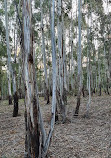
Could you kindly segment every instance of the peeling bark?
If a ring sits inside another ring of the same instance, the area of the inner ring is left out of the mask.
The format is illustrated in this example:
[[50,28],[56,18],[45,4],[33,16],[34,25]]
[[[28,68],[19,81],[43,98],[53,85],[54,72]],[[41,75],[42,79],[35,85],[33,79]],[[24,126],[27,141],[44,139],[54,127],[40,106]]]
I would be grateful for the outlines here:
[[62,117],[63,122],[65,122],[66,116],[66,110],[65,103],[66,103],[64,99],[68,97],[66,95],[64,98],[64,88],[65,90],[64,84],[65,86],[64,81],[64,70],[65,60],[64,56],[65,58],[64,45],[64,38],[63,40],[64,32],[63,18],[62,11],[62,0],[58,0],[58,43],[59,59],[59,78],[58,87],[58,91],[60,91],[59,95],[58,96],[59,101],[59,105]]
[[25,147],[25,157],[30,158],[28,157],[33,157],[38,158],[40,155],[40,135],[39,116],[39,104],[38,99],[36,94],[37,90],[36,83],[35,71],[34,64],[33,43],[32,24],[32,15],[31,0],[23,0],[23,24],[24,30],[23,28],[24,38],[24,49],[23,54],[24,64],[23,69],[24,67],[24,75],[25,93],[25,101],[26,105],[25,116],[26,132]]
[[81,60],[81,9],[82,1],[80,0],[78,0],[78,24],[79,32],[78,47],[78,54],[77,58],[78,62],[77,60],[78,64],[78,90],[77,99],[77,103],[75,112],[75,116],[78,116],[80,104],[81,94],[81,73],[82,75],[81,71],[82,73]]
[[49,95],[48,82],[47,75],[46,62],[46,57],[45,44],[44,32],[43,19],[43,9],[42,8],[43,0],[40,0],[40,4],[41,14],[41,26],[42,40],[42,47],[43,59],[44,67],[44,71],[45,77],[44,75],[45,79],[45,88],[44,86],[45,90],[45,98],[47,101],[47,105],[50,101],[49,100]]

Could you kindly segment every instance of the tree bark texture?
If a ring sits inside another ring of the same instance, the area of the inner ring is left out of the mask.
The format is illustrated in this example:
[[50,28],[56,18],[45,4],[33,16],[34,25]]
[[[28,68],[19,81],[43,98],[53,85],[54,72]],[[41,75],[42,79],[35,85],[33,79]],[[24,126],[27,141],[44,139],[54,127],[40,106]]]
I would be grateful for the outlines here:
[[26,130],[26,141],[25,139],[26,145],[26,150],[25,157],[30,158],[30,157],[37,158],[39,157],[40,153],[39,154],[40,144],[40,137],[39,120],[39,116],[38,109],[39,111],[38,105],[38,101],[36,95],[36,82],[34,64],[33,44],[32,23],[32,10],[31,5],[32,1],[30,0],[23,0],[23,24],[24,42],[24,53],[23,51],[24,64],[23,69],[24,67],[24,75],[25,93],[26,112],[25,114]]
[[58,93],[60,90],[59,96],[58,94],[59,99],[59,103],[60,109],[62,115],[62,119],[64,123],[66,118],[65,100],[64,99],[68,97],[66,96],[64,97],[65,94],[64,91],[65,93],[64,88],[65,90],[64,83],[64,66],[65,62],[63,61],[65,61],[64,56],[64,46],[63,35],[64,37],[63,32],[63,22],[62,7],[62,0],[58,0],[58,42],[59,58],[59,80]]
[[8,84],[9,100],[9,105],[12,104],[12,99],[11,86],[11,57],[9,45],[9,37],[8,24],[8,20],[7,7],[7,0],[4,0],[5,6],[5,18],[6,32],[6,36],[7,50],[7,57],[8,55],[7,64],[7,70]]
[[[17,91],[16,78],[16,68],[14,65],[13,76],[13,93],[14,103],[13,116],[14,117],[16,117],[18,114],[18,95]],[[17,41],[16,44],[16,49],[15,46],[15,29],[14,31],[14,64],[16,64],[16,60],[17,46]]]
[[75,112],[75,116],[78,116],[80,104],[81,90],[81,81],[82,83],[81,78],[82,73],[80,72],[82,72],[81,61],[81,9],[82,1],[80,0],[78,0],[78,27],[79,31],[78,46],[78,53],[77,57],[78,69],[78,90],[77,99],[77,103]]
[[47,97],[45,97],[47,101],[47,105],[49,102],[49,93],[48,84],[47,73],[46,62],[46,58],[45,45],[44,31],[43,20],[43,10],[42,6],[43,4],[43,0],[40,0],[40,4],[41,14],[41,26],[42,40],[42,47],[43,59],[44,67],[45,81],[45,88],[44,86],[45,90],[45,96]]

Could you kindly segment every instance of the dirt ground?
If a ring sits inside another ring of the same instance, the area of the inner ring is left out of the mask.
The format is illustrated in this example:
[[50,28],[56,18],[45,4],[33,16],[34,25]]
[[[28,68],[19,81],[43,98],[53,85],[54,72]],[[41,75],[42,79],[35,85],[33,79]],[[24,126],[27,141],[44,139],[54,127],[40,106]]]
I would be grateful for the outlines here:
[[[67,112],[67,118],[71,121],[67,121],[64,125],[60,122],[58,122],[55,126],[55,127],[50,147],[48,153],[48,157],[51,158],[111,158],[111,96],[103,96],[99,97],[95,96],[96,97],[92,97],[92,99],[90,109],[90,118],[84,118],[83,116],[86,111],[87,98],[82,98],[79,116],[76,118],[73,117],[73,112],[75,108],[76,104],[76,98],[72,97],[68,97]],[[0,101],[0,158],[23,158],[24,156],[24,141],[25,135],[24,112],[24,104],[23,100],[19,100],[19,116],[15,118],[12,117],[13,107],[13,105],[8,105],[8,101]],[[48,131],[50,122],[50,114],[51,104],[47,105],[45,103],[43,99],[44,98],[40,98],[40,103],[43,115],[46,130]]]

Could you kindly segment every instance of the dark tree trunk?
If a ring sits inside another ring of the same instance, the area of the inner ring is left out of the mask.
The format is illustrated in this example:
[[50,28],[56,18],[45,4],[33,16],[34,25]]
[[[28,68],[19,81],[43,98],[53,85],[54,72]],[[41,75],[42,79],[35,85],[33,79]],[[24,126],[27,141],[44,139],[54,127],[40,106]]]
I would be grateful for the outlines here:
[[29,154],[28,149],[28,142],[27,138],[28,140],[27,135],[27,129],[28,131],[27,126],[27,115],[26,104],[25,106],[25,110],[24,114],[25,122],[25,132],[26,130],[25,139],[25,158],[29,157],[28,156],[28,152]]
[[101,83],[99,86],[99,96],[101,96]]
[[38,158],[39,156],[40,138],[39,140],[40,136],[39,127],[37,119],[38,112],[37,111],[37,104],[36,99],[34,96],[33,103],[33,108],[34,114],[33,112],[34,118],[34,126],[32,125],[31,118],[30,114],[27,114],[26,109],[25,112],[25,125],[26,129],[25,142],[25,158]]
[[63,100],[65,105],[67,105],[67,91],[64,87],[63,96]]
[[91,87],[91,96],[93,96],[94,89]]
[[44,84],[44,100],[48,101],[47,102],[48,105],[50,103],[49,96],[49,91],[45,83]]
[[44,101],[47,100],[47,90],[45,82],[44,85]]
[[47,104],[51,103],[50,102],[49,97],[49,90],[47,88]]
[[57,122],[59,120],[58,115],[57,105],[56,104],[56,109],[55,118],[55,122]]
[[107,94],[110,95],[109,90],[108,84],[107,86]]
[[9,105],[13,104],[12,103],[12,98],[13,97],[9,96]]
[[[61,99],[59,90],[56,91],[56,96],[57,96],[57,99],[56,100],[57,100],[57,104],[59,106],[60,112],[61,113],[61,117],[62,117],[62,123],[65,123],[66,120],[66,116],[65,116],[65,108],[64,107],[66,104],[67,101],[66,99],[67,97],[65,97],[65,94],[63,93],[63,95]],[[64,91],[65,92],[65,91]],[[64,104],[63,104],[64,103]]]
[[19,90],[19,99],[22,99],[22,91],[20,87]]
[[84,89],[84,85],[83,84],[82,91],[83,97],[85,97]]
[[81,97],[80,92],[77,97],[77,104],[74,116],[78,116],[80,104],[80,95]]
[[51,97],[52,95],[52,87],[50,85],[49,89],[50,87],[50,92],[49,93]]
[[93,92],[95,95],[95,93],[96,91],[94,86]]
[[109,85],[108,76],[107,78],[107,82],[106,86],[107,94],[110,95],[109,90]]
[[13,117],[17,117],[18,115],[18,96],[16,91],[13,97],[14,97],[14,104]]

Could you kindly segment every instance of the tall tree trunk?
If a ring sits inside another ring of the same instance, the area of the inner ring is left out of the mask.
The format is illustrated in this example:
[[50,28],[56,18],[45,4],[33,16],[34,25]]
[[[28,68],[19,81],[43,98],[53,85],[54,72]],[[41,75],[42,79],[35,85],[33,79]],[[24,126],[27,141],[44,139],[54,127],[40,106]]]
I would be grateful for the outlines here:
[[53,130],[54,130],[55,119],[56,105],[56,84],[57,86],[56,81],[56,56],[55,41],[55,30],[54,26],[55,16],[55,0],[52,0],[52,5],[51,20],[51,38],[52,54],[52,72],[53,80],[52,78],[53,82],[53,86],[52,99],[52,112],[51,123],[51,127],[47,138],[45,143],[44,150],[42,152],[42,157],[45,158],[47,153],[47,152],[50,142]]
[[[109,62],[108,66],[109,72],[109,77],[111,81],[111,47],[110,45],[109,54],[109,59],[108,57]],[[111,43],[110,42],[110,44],[111,44]]]
[[82,83],[81,78],[82,73],[80,72],[82,72],[81,61],[81,9],[82,1],[80,0],[78,0],[78,26],[79,32],[78,47],[78,53],[77,57],[78,69],[78,90],[77,99],[77,103],[75,112],[75,116],[78,116],[80,104],[81,90],[81,81]]
[[20,60],[19,62],[19,73],[18,86],[19,95],[19,99],[22,99],[23,95],[22,94],[22,80],[21,82],[22,76],[21,75],[21,71]]
[[44,32],[43,19],[43,7],[42,9],[43,0],[40,0],[40,4],[41,14],[41,25],[42,39],[42,49],[43,57],[44,67],[45,81],[45,88],[44,86],[45,91],[45,95],[47,100],[47,105],[49,102],[49,93],[48,84],[47,73],[46,62],[46,58],[45,45]]
[[[16,82],[16,65],[14,66],[13,77],[13,93],[14,103],[13,116],[14,117],[16,117],[18,114],[18,96]],[[14,64],[16,64],[16,60],[17,46],[17,41],[16,44],[16,49],[15,46],[15,29],[14,32],[14,56],[15,54],[14,59]]]
[[87,75],[88,79],[87,77],[88,81],[87,80],[88,84],[87,82],[88,86],[88,88],[87,86],[89,95],[88,102],[86,108],[87,108],[86,115],[86,117],[89,117],[89,111],[91,100],[91,62],[90,64],[91,60],[90,62],[91,56],[91,48],[90,50],[91,46],[88,44],[90,44],[89,41],[90,37],[89,36],[89,8],[88,11],[88,15],[87,19],[88,17],[88,22],[87,35]]
[[100,62],[99,55],[99,51],[98,53],[98,69],[99,81],[99,96],[101,96],[101,80],[100,67]]
[[[89,60],[88,61],[88,73],[87,71],[88,75],[88,87],[89,97],[87,105],[86,117],[89,117],[89,111],[91,100],[91,74],[90,70],[91,72],[90,67],[90,55],[91,57],[90,52],[91,54],[89,47],[89,40],[88,41],[88,49],[87,47],[88,54],[87,52]],[[88,38],[89,38],[89,34],[88,33]]]
[[15,70],[14,73],[12,68],[11,61],[11,55],[9,43],[9,38],[8,25],[8,21],[7,6],[7,1],[5,0],[5,16],[6,30],[6,34],[7,48],[8,63],[8,83],[9,87],[8,85],[9,89],[9,103],[11,99],[10,92],[11,94],[11,78],[10,78],[12,74],[13,86],[13,90],[14,96],[13,94],[14,100],[14,104],[13,117],[16,117],[18,114],[18,96],[16,90],[16,83],[15,74]]
[[6,32],[6,36],[7,50],[7,57],[8,55],[7,64],[8,68],[7,69],[8,85],[9,99],[9,105],[12,104],[12,99],[11,86],[11,57],[9,45],[9,37],[8,24],[8,20],[7,7],[7,0],[4,0],[5,6],[5,18]]
[[25,157],[27,158],[31,157],[35,157],[35,158],[40,156],[40,136],[39,117],[39,113],[38,100],[36,92],[37,92],[36,87],[36,80],[35,73],[34,60],[33,47],[33,43],[32,24],[32,15],[31,0],[23,0],[23,21],[24,47],[23,57],[24,61],[24,67],[23,65],[24,71],[24,75],[25,93],[25,98],[26,108],[25,112],[26,132],[26,145],[27,143]]
[[[71,10],[71,89],[74,90],[74,65],[73,52],[73,31],[74,31],[73,27],[74,23],[73,25],[73,18],[72,11],[73,7]],[[73,6],[72,0],[71,0],[72,8]]]
[[62,114],[62,121],[65,122],[66,117],[66,113],[65,115],[66,112],[65,105],[65,100],[64,100],[66,96],[63,95],[65,95],[64,91],[65,93],[64,82],[64,48],[63,43],[64,45],[63,36],[63,22],[62,7],[62,0],[58,0],[58,43],[59,59],[59,90],[57,91],[60,91],[59,97],[61,98],[59,98],[60,102],[59,100],[60,105],[60,109]]

